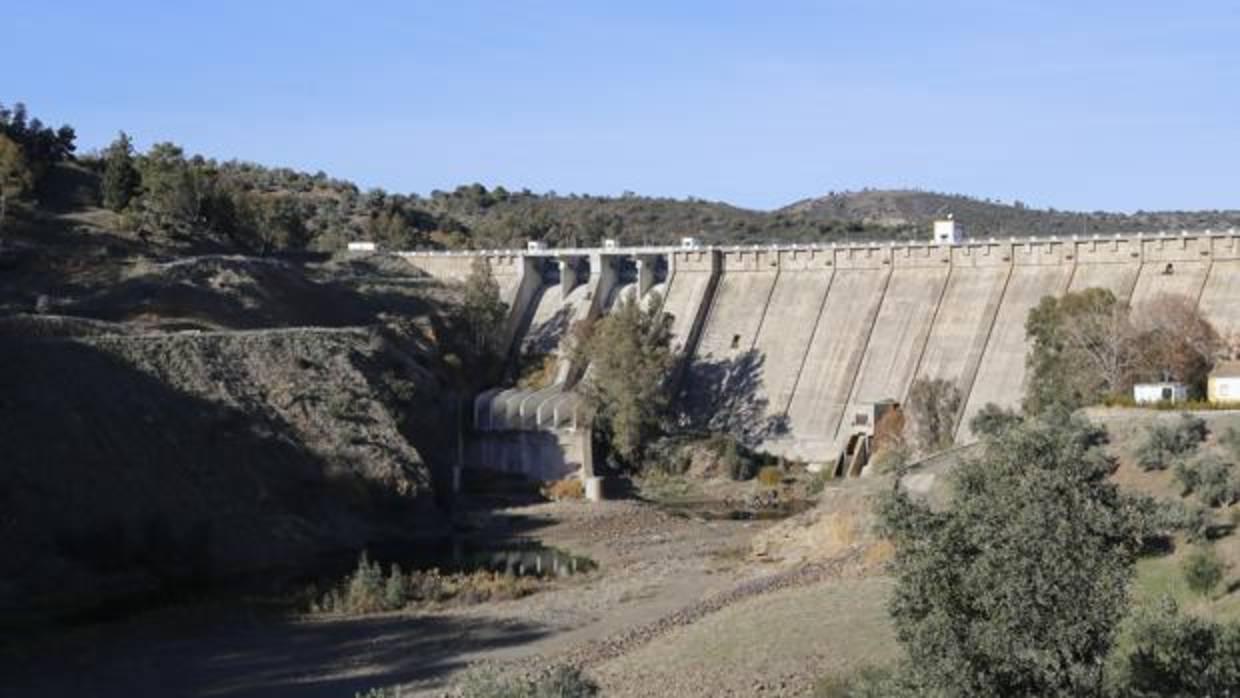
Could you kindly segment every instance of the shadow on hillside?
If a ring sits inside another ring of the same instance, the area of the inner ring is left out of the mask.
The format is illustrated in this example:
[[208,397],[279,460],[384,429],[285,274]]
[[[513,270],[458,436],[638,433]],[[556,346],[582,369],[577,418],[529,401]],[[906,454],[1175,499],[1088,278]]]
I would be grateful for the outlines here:
[[419,681],[440,684],[446,675],[464,667],[474,653],[529,643],[545,636],[548,631],[540,625],[482,617],[390,615],[379,617],[302,622],[282,621],[238,633],[225,627],[209,627],[190,640],[166,641],[175,628],[144,629],[121,628],[105,647],[83,642],[62,656],[28,658],[20,667],[0,665],[0,677],[7,688],[20,695],[87,695],[102,698],[125,698],[157,692],[163,695],[225,695],[236,698],[270,698],[282,696],[342,698],[373,688]]
[[[426,493],[412,497],[399,494],[391,472],[368,461],[310,451],[298,441],[298,432],[268,409],[242,409],[183,392],[97,348],[74,341],[22,341],[7,337],[0,345],[0,441],[4,446],[4,466],[0,471],[0,544],[6,552],[0,559],[0,616],[40,618],[85,608],[141,610],[144,604],[162,605],[224,585],[244,591],[251,581],[270,593],[273,581],[311,576],[324,556],[350,555],[383,541],[442,539],[448,529]],[[200,357],[189,355],[171,364],[172,370],[205,371],[198,379],[211,381],[211,366],[195,366]]]
[[691,430],[727,433],[745,445],[753,447],[765,440],[787,432],[786,415],[766,415],[769,402],[761,393],[765,356],[753,348],[730,359],[695,359],[688,369],[680,402],[680,422]]

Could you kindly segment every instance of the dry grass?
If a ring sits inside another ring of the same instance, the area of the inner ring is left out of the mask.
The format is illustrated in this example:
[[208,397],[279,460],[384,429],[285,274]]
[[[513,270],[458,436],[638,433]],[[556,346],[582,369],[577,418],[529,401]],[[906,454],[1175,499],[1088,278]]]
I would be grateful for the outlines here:
[[839,580],[772,593],[724,609],[692,625],[677,630],[632,653],[606,663],[597,672],[607,696],[666,695],[701,696],[727,695],[740,686],[749,687],[759,680],[788,680],[791,688],[807,689],[818,676],[892,661],[900,654],[885,607],[893,584],[887,577]]
[[580,500],[584,498],[584,485],[581,479],[574,478],[568,478],[562,480],[552,481],[546,484],[542,487],[541,492],[544,496],[553,501],[572,500]]

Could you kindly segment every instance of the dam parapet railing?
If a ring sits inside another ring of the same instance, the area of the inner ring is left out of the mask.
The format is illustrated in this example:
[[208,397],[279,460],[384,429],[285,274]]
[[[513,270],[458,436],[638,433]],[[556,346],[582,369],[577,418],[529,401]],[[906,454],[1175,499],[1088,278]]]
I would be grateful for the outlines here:
[[737,252],[826,251],[920,249],[953,249],[984,248],[994,246],[1037,246],[1123,242],[1143,242],[1233,239],[1240,238],[1240,229],[1216,230],[1206,229],[1197,231],[1141,231],[1129,233],[1053,235],[1049,236],[1020,236],[973,238],[951,243],[905,240],[878,240],[811,243],[784,243],[703,245],[639,245],[600,247],[575,247],[526,249],[518,248],[504,248],[465,250],[393,250],[388,253],[403,258],[458,258],[489,257],[512,258],[518,257],[549,258],[563,257],[669,255],[679,253],[710,252],[732,253]]

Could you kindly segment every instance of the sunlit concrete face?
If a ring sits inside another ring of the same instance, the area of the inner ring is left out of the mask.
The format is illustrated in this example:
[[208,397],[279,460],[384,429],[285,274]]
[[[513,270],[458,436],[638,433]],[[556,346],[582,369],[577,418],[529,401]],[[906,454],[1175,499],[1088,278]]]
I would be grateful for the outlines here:
[[[621,297],[655,298],[672,317],[673,341],[684,361],[675,386],[685,412],[748,438],[757,448],[810,462],[834,462],[850,435],[849,414],[881,400],[903,401],[916,378],[943,378],[955,382],[964,394],[958,440],[969,441],[968,419],[987,403],[1016,407],[1024,394],[1026,344],[1024,325],[1028,311],[1044,297],[1098,286],[1137,306],[1166,292],[1190,298],[1223,335],[1240,331],[1240,233],[1221,233],[1138,234],[1102,237],[969,240],[956,243],[710,247],[700,246],[405,254],[408,263],[435,277],[463,278],[477,254],[487,256],[510,306],[513,349],[537,342],[549,352],[565,355],[566,322],[607,313]],[[562,367],[552,384],[537,391],[490,391],[479,397],[477,428],[484,430],[533,430],[582,429],[571,383],[589,367]]]

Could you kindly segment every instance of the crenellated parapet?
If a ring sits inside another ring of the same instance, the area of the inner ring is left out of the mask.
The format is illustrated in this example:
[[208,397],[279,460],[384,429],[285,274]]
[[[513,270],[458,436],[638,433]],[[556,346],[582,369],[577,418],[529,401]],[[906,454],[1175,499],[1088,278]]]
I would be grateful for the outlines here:
[[1101,263],[1198,260],[1204,258],[1240,259],[1240,230],[1212,231],[1195,231],[1066,236],[971,239],[952,244],[900,241],[881,242],[743,245],[652,246],[473,250],[463,251],[398,251],[392,253],[432,276],[449,279],[463,279],[468,275],[474,257],[487,257],[496,276],[519,275],[524,271],[523,260],[567,260],[584,258],[642,260],[663,258],[669,267],[703,271],[717,258],[723,271],[752,271],[776,267],[783,268],[912,266],[942,264],[975,266],[992,264]]

